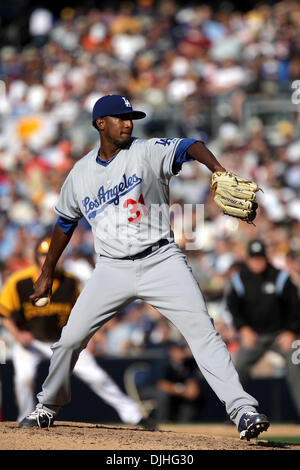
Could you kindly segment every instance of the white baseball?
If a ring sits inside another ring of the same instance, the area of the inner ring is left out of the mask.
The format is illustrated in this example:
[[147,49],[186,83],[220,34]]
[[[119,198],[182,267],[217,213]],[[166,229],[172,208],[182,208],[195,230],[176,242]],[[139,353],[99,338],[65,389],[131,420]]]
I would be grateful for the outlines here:
[[43,307],[48,304],[48,297],[44,297],[37,299],[34,303],[35,306],[39,307]]

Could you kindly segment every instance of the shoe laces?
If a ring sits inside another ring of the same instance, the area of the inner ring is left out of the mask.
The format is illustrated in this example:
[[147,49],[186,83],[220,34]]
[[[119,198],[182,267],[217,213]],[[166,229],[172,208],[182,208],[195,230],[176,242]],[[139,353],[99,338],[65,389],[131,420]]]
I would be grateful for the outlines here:
[[31,413],[30,417],[37,420],[38,426],[41,427],[40,418],[46,417],[48,420],[48,429],[49,429],[53,415],[52,413],[42,408],[38,408],[33,412]]

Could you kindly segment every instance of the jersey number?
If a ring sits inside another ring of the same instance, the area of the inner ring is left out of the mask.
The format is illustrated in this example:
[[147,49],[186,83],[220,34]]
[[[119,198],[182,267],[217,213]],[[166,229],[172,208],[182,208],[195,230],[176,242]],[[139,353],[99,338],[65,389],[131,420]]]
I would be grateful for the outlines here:
[[144,215],[145,216],[149,215],[148,214],[147,208],[146,208],[144,200],[143,195],[141,194],[138,200],[139,201],[136,201],[132,199],[131,198],[126,200],[123,205],[124,208],[129,208],[127,207],[131,206],[133,207],[129,209],[130,214],[134,214],[136,216],[134,217],[130,217],[129,216],[128,221],[132,223],[138,223],[140,220],[142,216],[141,212],[139,209],[139,204],[141,208]]

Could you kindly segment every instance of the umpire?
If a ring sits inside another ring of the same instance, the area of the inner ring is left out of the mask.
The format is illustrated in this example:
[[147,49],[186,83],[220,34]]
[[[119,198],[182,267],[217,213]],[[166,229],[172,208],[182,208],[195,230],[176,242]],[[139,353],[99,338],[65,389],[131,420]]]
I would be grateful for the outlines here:
[[266,255],[265,246],[261,240],[251,240],[248,245],[248,255],[245,265],[231,276],[231,286],[227,299],[227,306],[232,315],[234,325],[239,332],[241,344],[236,357],[235,365],[243,387],[247,388],[250,376],[250,369],[263,355],[268,350],[273,350],[280,353],[286,359],[287,382],[300,419],[300,365],[293,363],[292,356],[295,350],[292,346],[293,342],[299,336],[300,328],[300,302],[297,289],[291,280],[287,271],[277,269],[271,265]]

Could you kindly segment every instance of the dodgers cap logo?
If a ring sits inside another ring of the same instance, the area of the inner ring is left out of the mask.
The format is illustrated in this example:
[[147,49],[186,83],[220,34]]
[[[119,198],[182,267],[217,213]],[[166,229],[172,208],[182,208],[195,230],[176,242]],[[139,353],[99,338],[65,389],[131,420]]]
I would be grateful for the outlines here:
[[141,111],[133,110],[132,106],[128,98],[124,96],[120,95],[112,95],[106,95],[100,98],[95,104],[93,108],[92,116],[92,120],[94,121],[99,118],[107,116],[115,116],[119,115],[126,114],[130,115],[130,119],[143,119],[147,115]]

